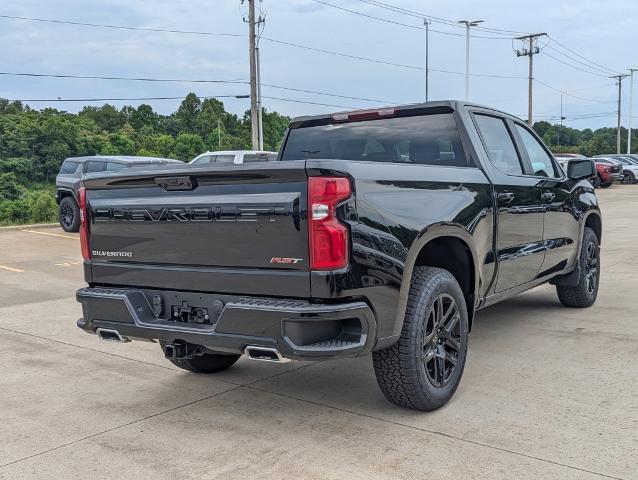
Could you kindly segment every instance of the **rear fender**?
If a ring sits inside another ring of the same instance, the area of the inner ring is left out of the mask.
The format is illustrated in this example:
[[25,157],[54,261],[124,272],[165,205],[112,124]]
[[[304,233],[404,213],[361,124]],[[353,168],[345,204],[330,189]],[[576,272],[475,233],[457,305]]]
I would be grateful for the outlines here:
[[422,249],[431,241],[437,238],[444,237],[454,237],[459,239],[465,243],[470,250],[474,269],[474,280],[473,291],[474,305],[468,305],[468,309],[472,309],[469,313],[471,317],[472,311],[476,308],[479,297],[479,287],[480,283],[479,272],[478,256],[474,246],[472,237],[462,225],[442,222],[431,225],[422,230],[413,243],[408,252],[399,297],[399,301],[396,314],[393,332],[393,336],[399,336],[401,332],[411,285],[411,280],[416,261]]

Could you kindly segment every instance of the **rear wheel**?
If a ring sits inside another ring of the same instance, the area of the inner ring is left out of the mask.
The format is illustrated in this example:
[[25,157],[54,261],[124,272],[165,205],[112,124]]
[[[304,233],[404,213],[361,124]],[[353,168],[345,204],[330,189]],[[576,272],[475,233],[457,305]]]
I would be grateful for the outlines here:
[[[240,357],[240,355],[210,354],[204,354],[188,359],[176,359],[168,358],[169,361],[178,367],[191,372],[200,373],[215,373],[226,369],[232,366]],[[166,353],[165,342],[160,340],[160,345],[164,353]]]
[[59,222],[64,231],[69,232],[78,232],[80,225],[80,215],[78,206],[73,197],[67,196],[62,199],[59,206]]
[[557,293],[560,301],[564,306],[582,308],[591,306],[596,301],[600,275],[600,251],[598,239],[593,230],[585,226],[579,259],[580,271],[579,281],[578,285],[574,287],[562,286],[557,286]]
[[437,409],[446,404],[454,394],[460,382],[465,364],[468,336],[468,319],[465,301],[461,288],[451,273],[443,269],[428,267],[415,267],[400,340],[393,346],[373,353],[373,362],[378,383],[383,393],[391,402],[404,407],[425,411]]

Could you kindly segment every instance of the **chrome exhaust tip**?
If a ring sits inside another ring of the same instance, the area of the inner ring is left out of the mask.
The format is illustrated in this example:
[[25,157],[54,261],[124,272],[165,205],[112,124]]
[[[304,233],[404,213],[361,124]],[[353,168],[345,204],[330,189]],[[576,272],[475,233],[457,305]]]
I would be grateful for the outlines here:
[[286,363],[290,362],[290,359],[285,358],[281,355],[279,351],[273,348],[256,346],[248,346],[244,348],[244,353],[248,359],[260,361],[272,362],[277,363]]
[[128,337],[122,336],[117,330],[101,328],[98,328],[96,331],[98,338],[104,341],[108,341],[124,343],[132,341]]

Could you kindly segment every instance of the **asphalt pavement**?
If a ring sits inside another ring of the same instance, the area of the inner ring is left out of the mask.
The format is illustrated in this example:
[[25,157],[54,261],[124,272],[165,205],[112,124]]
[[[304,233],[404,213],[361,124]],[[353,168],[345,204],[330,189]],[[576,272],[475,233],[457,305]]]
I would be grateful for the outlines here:
[[270,479],[555,479],[638,479],[638,186],[620,185],[598,191],[603,211],[602,274],[598,301],[591,309],[566,309],[559,304],[554,287],[543,286],[479,313],[471,332],[467,364],[461,384],[450,404],[433,413],[418,413],[389,404],[377,388],[370,356],[319,363],[296,362],[280,365],[240,360],[233,368],[219,374],[202,375],[183,372],[165,360],[157,344],[138,342],[119,344],[102,342],[74,326],[82,311],[74,292],[84,285],[78,236],[55,228],[0,230],[0,406],[0,479]]

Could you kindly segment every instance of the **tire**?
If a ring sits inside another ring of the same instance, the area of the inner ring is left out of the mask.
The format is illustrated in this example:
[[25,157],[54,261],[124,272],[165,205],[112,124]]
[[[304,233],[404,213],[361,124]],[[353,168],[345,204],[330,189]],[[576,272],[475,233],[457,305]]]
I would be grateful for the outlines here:
[[59,222],[63,230],[67,232],[78,232],[80,227],[80,215],[79,208],[73,197],[67,196],[62,199],[59,206]]
[[605,182],[607,183],[602,183],[599,185],[603,188],[609,188],[612,184],[614,182]]
[[628,184],[632,184],[636,183],[636,178],[633,172],[625,172],[623,175],[623,183]]
[[593,187],[595,188],[599,188],[602,182],[600,176],[601,175],[596,175],[591,181]]
[[557,292],[560,303],[567,307],[582,308],[591,306],[596,301],[600,277],[600,251],[598,239],[593,230],[585,226],[579,259],[580,271],[579,284],[574,287],[563,286],[557,285]]
[[[214,373],[225,370],[232,366],[239,359],[241,355],[211,354],[205,354],[188,359],[167,359],[172,363],[178,367],[185,370],[196,373]],[[166,342],[160,340],[160,345],[164,354]]]
[[[430,411],[440,408],[450,400],[459,385],[465,364],[468,339],[468,317],[464,295],[458,283],[451,273],[443,269],[428,267],[416,267],[413,274],[402,331],[398,343],[388,348],[373,352],[373,362],[377,381],[381,390],[388,400],[400,406],[423,411]],[[436,328],[439,324],[446,326],[445,332]],[[436,312],[445,312],[441,323],[441,315]]]

